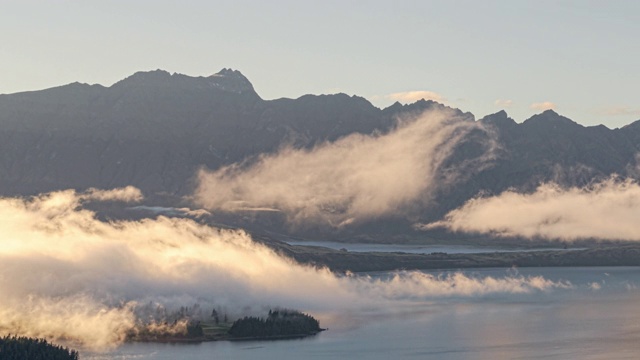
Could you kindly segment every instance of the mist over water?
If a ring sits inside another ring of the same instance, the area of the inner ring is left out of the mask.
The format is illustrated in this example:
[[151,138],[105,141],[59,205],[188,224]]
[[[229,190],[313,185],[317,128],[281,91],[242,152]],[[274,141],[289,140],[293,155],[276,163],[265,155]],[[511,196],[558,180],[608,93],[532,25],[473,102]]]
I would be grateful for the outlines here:
[[104,349],[120,344],[133,326],[159,326],[163,321],[149,316],[149,309],[175,310],[186,306],[200,310],[191,316],[207,316],[214,307],[222,309],[232,317],[250,314],[262,315],[271,307],[289,307],[312,313],[323,314],[340,310],[358,312],[400,305],[410,306],[428,301],[447,301],[452,298],[518,294],[530,294],[569,290],[573,285],[564,281],[552,281],[540,276],[523,276],[515,273],[502,277],[465,275],[461,273],[436,274],[417,272],[398,272],[386,277],[359,275],[338,275],[326,270],[300,265],[255,242],[244,231],[224,230],[200,224],[189,219],[160,217],[135,221],[99,221],[93,212],[82,207],[87,201],[141,201],[141,195],[133,188],[79,193],[70,190],[51,193],[28,199],[14,198],[0,199],[0,225],[3,235],[0,241],[0,333],[42,337],[83,348]]
[[[535,268],[505,271],[501,269],[481,269],[464,271],[464,276],[501,278],[520,274],[526,277],[541,277],[556,282],[571,282],[572,289],[518,294],[494,294],[482,297],[453,297],[437,300],[430,299],[410,304],[397,302],[373,309],[356,311],[340,309],[323,313],[321,320],[330,330],[302,340],[284,341],[218,342],[195,345],[127,344],[107,354],[84,352],[84,358],[92,360],[135,359],[185,359],[218,358],[251,359],[313,358],[324,359],[502,359],[637,359],[637,340],[640,335],[639,291],[640,271],[636,267],[592,268]],[[395,275],[388,273],[378,273],[371,276],[384,279]],[[427,272],[436,277],[439,272]]]
[[[248,233],[205,225],[190,219],[161,216],[139,220],[101,220],[84,205],[93,202],[114,201],[135,203],[141,209],[162,213],[164,209],[144,206],[142,193],[134,187],[109,190],[59,191],[28,198],[0,198],[0,335],[11,334],[44,338],[92,351],[106,351],[122,344],[131,331],[160,328],[173,332],[184,332],[187,320],[171,323],[166,315],[188,307],[190,319],[205,319],[216,308],[232,319],[246,315],[263,315],[272,307],[287,307],[307,312],[338,329],[358,328],[359,324],[372,324],[371,318],[397,323],[398,319],[427,314],[455,303],[454,309],[465,309],[461,304],[503,303],[543,298],[548,294],[594,294],[607,288],[606,281],[576,281],[542,273],[523,274],[515,270],[496,272],[443,272],[400,271],[380,274],[334,274],[330,270],[301,265],[252,240]],[[325,222],[337,228],[407,210],[418,202],[427,203],[434,189],[454,183],[458,174],[483,168],[492,157],[495,144],[486,144],[486,153],[479,158],[443,172],[442,165],[467,133],[486,130],[476,123],[439,110],[399,123],[396,129],[383,135],[354,135],[308,150],[284,149],[276,154],[262,157],[252,164],[237,164],[212,172],[202,172],[196,199],[212,211],[284,211],[291,222]],[[461,231],[496,231],[527,236],[543,235],[539,222],[551,226],[569,239],[582,236],[580,222],[567,215],[549,223],[546,204],[567,213],[577,203],[591,215],[612,213],[628,225],[624,229],[634,232],[633,215],[625,215],[624,209],[637,210],[637,184],[612,180],[589,189],[559,189],[544,185],[534,194],[506,193],[494,198],[473,200],[438,223],[424,226],[442,226]],[[484,219],[510,219],[510,224],[495,224]],[[205,210],[184,209],[180,213],[198,215]],[[507,208],[512,216],[490,216]],[[635,291],[635,282],[625,291]],[[587,233],[601,228],[587,227]],[[549,232],[549,239],[560,235]],[[485,223],[489,230],[477,228]],[[526,232],[533,227],[539,232]]]
[[[403,271],[367,274],[338,274],[297,263],[256,242],[244,231],[215,228],[189,219],[160,216],[139,220],[102,221],[85,204],[103,201],[133,202],[141,209],[161,213],[167,209],[144,206],[144,195],[134,187],[109,190],[59,191],[28,198],[0,198],[0,333],[44,338],[79,348],[91,359],[162,358],[187,358],[201,350],[229,352],[252,349],[227,343],[172,348],[159,344],[123,344],[128,333],[145,327],[184,332],[186,321],[168,322],[166,316],[188,306],[190,319],[206,319],[214,308],[233,319],[245,315],[263,315],[272,307],[294,308],[314,315],[331,331],[301,342],[323,357],[370,358],[408,357],[463,358],[508,358],[521,354],[540,355],[539,348],[571,346],[570,358],[585,358],[589,353],[575,347],[596,338],[621,341],[624,351],[640,330],[632,321],[617,316],[601,316],[599,312],[625,311],[638,313],[637,271],[614,281],[607,274],[571,275],[573,270],[551,271],[489,270],[441,272]],[[396,129],[384,135],[354,135],[308,150],[284,149],[276,154],[262,157],[252,164],[237,164],[212,172],[202,172],[196,199],[212,211],[283,211],[292,223],[325,222],[337,228],[407,210],[418,202],[428,202],[432,192],[465,171],[476,171],[490,161],[494,144],[488,144],[484,156],[442,174],[442,166],[464,136],[473,130],[485,131],[477,123],[453,117],[448,112],[433,112],[398,124]],[[494,197],[473,199],[438,222],[423,227],[446,227],[453,230],[569,240],[594,236],[637,239],[638,184],[614,179],[590,187],[563,189],[547,183],[530,195],[509,191]],[[252,359],[274,349],[273,358],[292,357],[287,343],[270,344],[267,351],[246,351]],[[565,333],[553,332],[558,327],[578,334],[575,344]],[[197,215],[205,211],[184,208],[178,213]],[[434,335],[427,341],[417,335],[426,329]],[[590,331],[597,324],[609,332]],[[314,342],[329,341],[329,348]],[[348,335],[355,347],[343,339]]]

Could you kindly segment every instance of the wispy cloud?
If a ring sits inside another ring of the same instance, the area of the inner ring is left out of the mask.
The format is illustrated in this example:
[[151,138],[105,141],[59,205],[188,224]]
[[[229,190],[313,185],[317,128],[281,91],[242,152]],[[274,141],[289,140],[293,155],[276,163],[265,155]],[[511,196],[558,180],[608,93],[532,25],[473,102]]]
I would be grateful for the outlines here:
[[460,208],[448,213],[443,220],[422,227],[431,228],[442,227],[461,232],[489,233],[501,236],[520,236],[530,238],[537,237],[570,241],[581,239],[631,240],[640,241],[640,228],[637,223],[640,216],[640,185],[630,180],[623,181],[613,178],[592,186],[581,188],[563,188],[553,183],[541,185],[534,193],[525,194],[514,191],[507,191],[497,196],[470,200]]
[[640,109],[622,106],[618,106],[614,107],[610,107],[599,110],[598,114],[606,116],[640,116]]
[[[341,226],[354,222],[402,212],[411,205],[426,201],[432,192],[445,182],[439,172],[441,166],[468,132],[475,129],[483,130],[482,125],[459,116],[454,111],[430,111],[417,118],[400,121],[395,130],[383,135],[351,135],[332,143],[325,143],[311,150],[286,148],[273,155],[265,155],[252,165],[235,164],[215,171],[200,171],[196,198],[201,205],[211,210],[235,211],[245,208],[260,208],[277,209],[286,213],[293,224],[320,223]],[[464,164],[466,169],[448,169],[447,175],[451,181],[455,180],[457,172],[472,173],[472,166],[479,166],[491,158],[492,144],[488,144],[486,156]]]
[[557,108],[557,106],[554,102],[544,101],[546,102],[535,103],[531,104],[530,107],[531,109],[541,111],[548,110],[552,110]]
[[506,99],[497,99],[494,103],[497,107],[502,108],[508,108],[512,106],[513,106],[514,102],[512,100]]
[[144,199],[142,192],[138,189],[132,186],[127,186],[127,187],[108,190],[102,190],[91,188],[81,195],[80,196],[82,199],[100,201],[111,201],[134,202],[138,202]]

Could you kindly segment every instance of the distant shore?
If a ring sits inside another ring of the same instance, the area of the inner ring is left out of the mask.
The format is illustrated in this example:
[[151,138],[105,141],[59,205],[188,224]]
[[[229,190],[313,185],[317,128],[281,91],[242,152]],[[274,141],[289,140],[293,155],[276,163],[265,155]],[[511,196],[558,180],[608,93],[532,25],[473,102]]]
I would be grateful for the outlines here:
[[417,254],[394,252],[349,252],[319,247],[292,245],[279,242],[270,246],[275,250],[301,263],[321,267],[326,267],[336,272],[356,272],[409,270],[483,268],[538,267],[574,267],[597,266],[640,266],[640,245],[632,244],[626,244],[606,246],[583,249],[560,250],[520,251],[477,253],[466,254],[462,253],[454,254],[443,253]]

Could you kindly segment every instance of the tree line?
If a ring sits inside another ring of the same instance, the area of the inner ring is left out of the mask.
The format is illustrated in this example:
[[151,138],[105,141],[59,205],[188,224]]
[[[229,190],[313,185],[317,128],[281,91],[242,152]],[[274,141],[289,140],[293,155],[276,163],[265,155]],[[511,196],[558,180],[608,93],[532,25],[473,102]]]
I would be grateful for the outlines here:
[[78,352],[64,347],[48,343],[46,340],[33,338],[12,336],[8,335],[0,338],[0,359],[5,360],[78,360]]
[[229,331],[229,335],[233,338],[262,338],[312,335],[322,331],[317,320],[311,316],[295,310],[282,309],[274,311],[270,310],[267,319],[248,316],[235,321]]

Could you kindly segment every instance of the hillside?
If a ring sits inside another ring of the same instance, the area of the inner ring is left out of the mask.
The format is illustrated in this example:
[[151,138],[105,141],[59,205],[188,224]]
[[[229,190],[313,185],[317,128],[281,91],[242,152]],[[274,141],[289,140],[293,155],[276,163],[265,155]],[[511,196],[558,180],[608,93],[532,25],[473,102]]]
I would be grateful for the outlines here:
[[[237,70],[225,69],[209,77],[193,77],[161,71],[139,72],[109,87],[76,83],[39,91],[0,95],[0,195],[29,195],[60,189],[112,188],[132,185],[141,189],[150,201],[170,206],[185,204],[183,197],[193,193],[195,185],[194,177],[199,168],[215,169],[277,151],[284,146],[307,149],[354,134],[385,134],[393,129],[399,117],[415,116],[428,109],[447,109],[443,104],[422,100],[410,105],[395,104],[385,109],[378,109],[362,97],[344,95],[305,95],[295,99],[264,100],[255,91],[250,81]],[[615,174],[636,177],[636,155],[640,150],[640,121],[618,129],[609,129],[603,126],[585,127],[555,112],[548,110],[518,124],[503,111],[478,120],[489,132],[470,132],[443,163],[444,170],[470,162],[482,156],[488,142],[493,141],[497,144],[492,160],[456,179],[453,185],[439,187],[428,203],[415,207],[407,214],[330,231],[334,237],[347,239],[391,236],[400,239],[414,233],[410,225],[418,218],[423,221],[437,219],[479,193],[499,193],[507,189],[533,190],[540,182],[553,181],[567,185],[583,185]],[[313,236],[319,229],[290,228],[281,216],[275,214],[251,217],[220,214],[216,221],[254,229]],[[457,109],[451,110],[464,121],[476,122],[474,116]],[[445,236],[436,230],[430,236]]]

